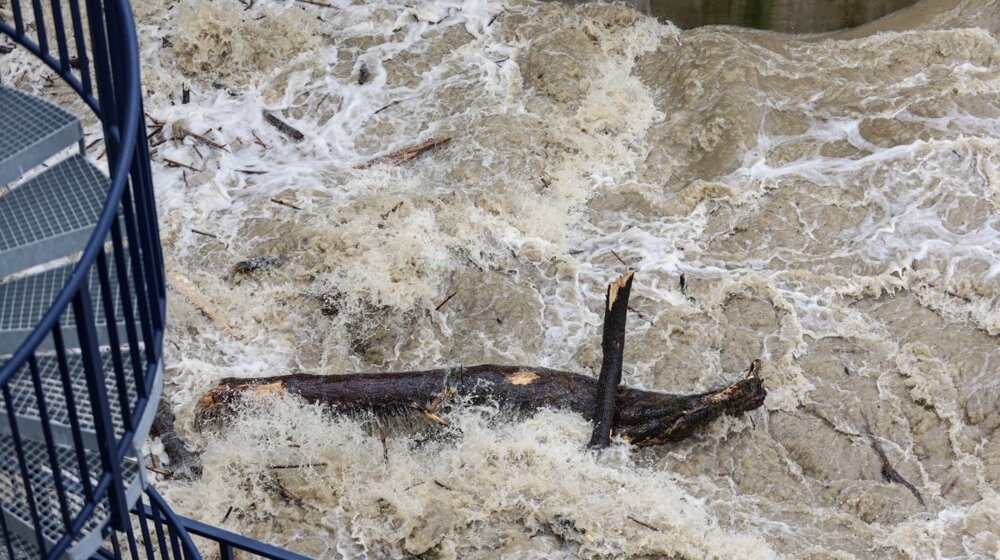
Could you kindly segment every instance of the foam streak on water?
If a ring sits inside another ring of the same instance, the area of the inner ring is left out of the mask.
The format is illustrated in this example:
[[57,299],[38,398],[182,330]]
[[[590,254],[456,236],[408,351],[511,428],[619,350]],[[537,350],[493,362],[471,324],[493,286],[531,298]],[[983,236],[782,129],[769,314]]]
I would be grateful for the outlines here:
[[[995,558],[1000,552],[1000,350],[1000,42],[1000,9],[990,0],[928,0],[900,16],[842,37],[792,37],[717,27],[683,32],[618,6],[585,6],[480,0],[404,3],[331,1],[331,7],[267,0],[146,0],[136,3],[149,118],[164,125],[153,158],[171,293],[166,394],[178,411],[181,432],[204,451],[206,477],[198,483],[156,481],[182,513],[199,518],[226,526],[316,556],[775,558]],[[731,380],[755,358],[763,359],[769,401],[748,418],[719,420],[704,433],[670,449],[636,451],[620,445],[599,456],[584,451],[588,422],[554,410],[514,423],[492,408],[452,411],[446,437],[431,437],[410,420],[381,419],[389,429],[384,450],[373,418],[340,419],[287,400],[263,404],[217,434],[199,434],[192,422],[196,399],[221,377],[414,369],[488,362],[537,364],[594,374],[600,362],[599,329],[605,284],[622,269],[612,250],[638,270],[626,350],[625,381],[649,389],[691,393]],[[22,52],[0,57],[2,78],[65,101]],[[452,142],[402,166],[356,167],[374,157],[442,135]],[[866,421],[899,473],[921,490],[925,508],[903,486],[886,483],[864,433]],[[246,277],[231,271],[235,262],[264,255],[281,257],[280,267]],[[306,135],[296,143],[264,121],[268,109]],[[267,465],[308,463],[315,467],[274,470]],[[184,82],[191,85],[191,104],[179,102]]]

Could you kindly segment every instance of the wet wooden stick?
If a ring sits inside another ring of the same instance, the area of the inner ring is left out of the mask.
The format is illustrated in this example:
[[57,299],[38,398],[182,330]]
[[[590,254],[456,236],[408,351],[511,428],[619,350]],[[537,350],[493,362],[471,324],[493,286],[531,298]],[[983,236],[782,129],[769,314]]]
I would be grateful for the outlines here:
[[866,435],[870,442],[870,446],[876,453],[881,463],[881,473],[886,482],[901,484],[908,489],[923,507],[925,502],[921,494],[917,488],[903,477],[898,472],[891,464],[884,450],[879,442],[872,433],[870,425],[865,417],[865,427]]
[[416,158],[421,155],[433,149],[446,144],[453,139],[450,137],[438,137],[404,149],[382,156],[377,157],[356,166],[356,169],[367,169],[376,165],[383,164],[397,166]]
[[612,282],[607,288],[602,342],[603,360],[598,382],[596,405],[593,418],[594,427],[589,447],[596,449],[605,448],[610,444],[610,438],[616,410],[616,399],[622,371],[626,321],[628,309],[628,301],[634,276],[634,272],[627,268],[625,274]]
[[273,114],[272,112],[265,110],[263,113],[264,118],[267,123],[272,125],[285,135],[295,140],[303,140],[305,136],[302,132],[290,125]]

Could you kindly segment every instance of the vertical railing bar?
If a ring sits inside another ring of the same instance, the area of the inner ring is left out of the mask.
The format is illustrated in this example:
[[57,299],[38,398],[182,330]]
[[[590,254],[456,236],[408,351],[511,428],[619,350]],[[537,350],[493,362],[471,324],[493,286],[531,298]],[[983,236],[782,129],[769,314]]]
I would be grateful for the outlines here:
[[66,491],[56,446],[53,438],[49,415],[36,357],[33,353],[29,358],[28,364],[31,375],[38,407],[39,418],[52,470],[54,484],[65,529],[69,530],[71,526],[70,514],[66,498]]
[[155,558],[148,526],[148,519],[145,512],[145,504],[141,495],[135,509],[136,514],[139,518],[139,525],[142,539],[148,560]]
[[158,505],[151,498],[150,503],[151,506],[150,511],[151,515],[154,521],[154,526],[157,536],[158,548],[161,557],[165,560],[169,560],[170,556],[169,550],[167,547],[166,540],[164,536],[162,523],[158,511]]
[[112,476],[112,482],[108,495],[111,512],[111,526],[116,529],[122,528],[128,521],[128,509],[122,484],[121,458],[118,454],[110,414],[110,409],[103,379],[101,362],[97,350],[98,344],[90,298],[89,279],[84,279],[80,286],[80,290],[73,299],[73,307],[78,329],[78,337],[83,355],[84,370],[90,395],[98,444],[104,470]]
[[115,560],[122,560],[122,557],[120,549],[120,543],[118,542],[117,533],[112,531],[109,538],[112,544],[112,549],[114,556]]
[[[123,191],[122,202],[123,212],[125,220],[126,234],[129,240],[128,246],[131,265],[132,276],[134,280],[144,269],[141,263],[140,246],[143,240],[139,235],[129,189],[127,188]],[[151,325],[148,306],[149,302],[144,283],[138,280],[134,282],[135,296],[140,318],[140,324],[145,344],[144,352],[149,363],[155,363],[157,358]],[[148,384],[151,380],[146,380],[143,373],[143,383],[147,394],[151,388]]]
[[8,421],[8,426],[14,445],[19,465],[29,512],[34,529],[40,553],[44,555],[46,548],[33,488],[22,441],[20,435],[10,391],[9,383],[2,386],[2,394],[7,411]]
[[86,456],[86,448],[83,443],[82,434],[76,403],[76,397],[65,352],[65,347],[59,322],[56,322],[52,332],[62,384],[67,406],[67,413],[69,418],[75,454],[78,460],[78,464],[85,497],[90,501],[94,500],[93,487],[91,481],[88,462]]
[[22,11],[21,11],[20,0],[12,0],[12,8],[15,25],[15,33],[18,38],[23,38],[25,34]]
[[35,21],[36,31],[38,36],[38,40],[37,44],[42,52],[49,55],[47,34],[45,28],[44,14],[42,8],[42,3],[38,0],[33,0],[32,5]]
[[112,224],[111,231],[113,251],[116,273],[118,277],[119,295],[121,302],[129,351],[136,387],[137,397],[143,398],[148,396],[144,379],[145,369],[142,364],[141,353],[135,328],[135,319],[131,294],[128,277],[121,232],[119,219],[117,215]]
[[[136,191],[136,199],[142,201],[144,222],[147,228],[147,236],[146,241],[149,260],[148,270],[153,281],[149,289],[156,297],[152,298],[153,320],[155,328],[163,329],[163,319],[161,315],[160,300],[165,294],[165,282],[161,248],[159,244],[159,236],[158,223],[153,190],[151,172],[149,166],[148,144],[142,143],[137,143],[136,165],[134,166],[133,175],[137,176],[133,186]],[[145,137],[145,126],[144,122],[140,124],[139,136]]]
[[108,50],[105,35],[103,12],[100,0],[86,0],[89,27],[94,66],[95,77],[97,82],[102,124],[104,129],[108,161],[116,161],[117,145],[113,131],[117,130],[118,122],[117,105],[112,87],[109,64]]
[[125,529],[126,537],[126,541],[128,545],[131,555],[132,560],[140,560],[138,549],[136,542],[133,528],[131,523],[127,523]]
[[58,54],[59,52],[60,68],[64,74],[69,74],[71,70],[70,64],[65,30],[64,27],[60,0],[51,0],[50,4],[52,10],[53,24],[55,28]]
[[100,251],[97,256],[97,269],[100,285],[100,291],[105,312],[106,327],[108,332],[110,349],[120,408],[124,431],[129,432],[133,431],[131,408],[128,401],[128,394],[124,379],[124,369],[121,357],[121,345],[118,337],[117,324],[114,308],[113,296],[105,251]]
[[6,523],[6,516],[0,511],[0,528],[2,528],[3,532],[8,555],[8,558],[12,559],[16,558],[14,554],[13,547],[13,541]]
[[77,51],[78,63],[81,79],[81,84],[86,96],[92,96],[93,92],[90,75],[89,62],[89,58],[86,48],[86,38],[84,34],[82,23],[82,19],[79,6],[79,0],[68,0],[70,7],[70,11]]
[[178,538],[177,531],[183,529],[179,527],[177,528],[168,525],[169,531],[169,535],[173,552],[175,558],[179,559],[183,559],[184,557],[181,552],[181,549]]
[[229,544],[222,541],[219,541],[220,560],[232,560],[234,559],[232,547]]

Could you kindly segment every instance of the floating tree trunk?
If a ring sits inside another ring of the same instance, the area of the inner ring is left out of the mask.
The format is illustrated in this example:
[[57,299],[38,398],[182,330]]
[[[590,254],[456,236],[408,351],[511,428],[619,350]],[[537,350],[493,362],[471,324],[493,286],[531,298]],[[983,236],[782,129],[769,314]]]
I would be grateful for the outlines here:
[[[249,379],[226,378],[202,398],[199,413],[201,422],[233,415],[247,399],[267,395],[291,395],[306,402],[327,405],[334,411],[391,414],[414,409],[434,423],[448,423],[444,411],[447,402],[457,400],[471,404],[495,402],[518,411],[530,412],[545,408],[569,410],[588,417],[593,416],[598,400],[598,380],[579,374],[535,367],[480,365],[479,366],[396,373],[374,373],[319,376],[302,374]],[[677,395],[620,387],[616,391],[616,409],[610,433],[634,444],[642,446],[678,441],[690,436],[694,430],[723,414],[739,415],[762,406],[766,393],[760,373],[760,362],[754,360],[744,378],[716,390],[690,395]]]
[[239,412],[242,403],[263,396],[293,396],[307,403],[326,405],[333,412],[391,415],[406,411],[416,412],[435,424],[447,424],[447,410],[462,403],[475,405],[495,403],[518,412],[529,413],[544,408],[569,410],[593,419],[595,427],[590,446],[605,447],[611,435],[642,447],[678,441],[689,436],[699,427],[724,414],[735,416],[761,407],[765,397],[760,360],[755,360],[740,380],[705,393],[682,395],[641,390],[620,386],[627,305],[634,274],[628,269],[625,275],[612,283],[607,291],[603,345],[604,359],[599,379],[569,372],[528,366],[485,365],[395,373],[358,373],[322,376],[302,374],[246,379],[230,378],[223,380],[202,398],[198,411],[199,423],[226,418]]

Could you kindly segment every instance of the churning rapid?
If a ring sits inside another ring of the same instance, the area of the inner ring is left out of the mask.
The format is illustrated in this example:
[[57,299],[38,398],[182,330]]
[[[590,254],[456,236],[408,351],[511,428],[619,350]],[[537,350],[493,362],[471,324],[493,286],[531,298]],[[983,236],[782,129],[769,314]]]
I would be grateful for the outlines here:
[[[390,557],[996,558],[1000,548],[1000,7],[995,0],[929,0],[867,27],[825,37],[800,37],[728,28],[679,29],[621,6],[479,0],[393,1],[136,0],[147,110],[170,287],[166,396],[179,416],[179,432],[203,451],[204,477],[194,484],[151,475],[180,512],[317,557]],[[292,401],[265,402],[222,430],[201,433],[192,421],[199,396],[222,377],[405,370],[494,362],[552,367],[597,375],[604,287],[622,268],[613,251],[637,270],[626,348],[625,383],[651,390],[691,393],[733,381],[754,358],[762,358],[768,397],[764,407],[740,419],[725,418],[681,445],[640,451],[620,443],[600,455],[586,451],[588,420],[552,410],[516,422],[487,407],[453,413],[447,438],[389,429],[384,446],[371,419],[344,419]],[[24,52],[0,56],[2,80],[52,96],[62,95]],[[452,141],[400,166],[364,162],[442,136]],[[884,480],[867,429],[891,463],[922,495]],[[265,120],[265,109],[304,134],[298,141]],[[256,256],[266,267],[248,274],[233,265]],[[163,465],[154,440],[148,461]]]

